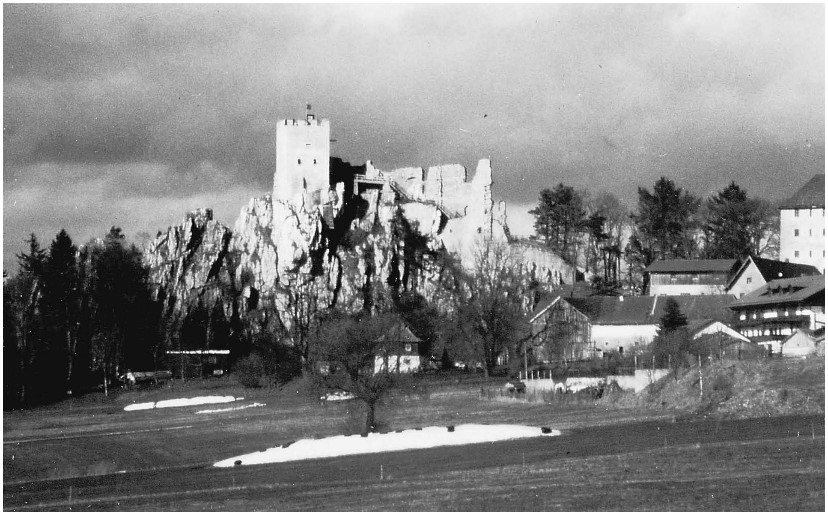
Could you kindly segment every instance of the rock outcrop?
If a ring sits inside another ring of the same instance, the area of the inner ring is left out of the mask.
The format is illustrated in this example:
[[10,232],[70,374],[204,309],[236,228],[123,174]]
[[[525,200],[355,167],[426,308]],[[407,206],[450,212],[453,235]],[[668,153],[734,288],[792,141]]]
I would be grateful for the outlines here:
[[[317,308],[337,307],[350,311],[380,307],[399,291],[416,291],[437,305],[449,306],[447,257],[452,255],[468,270],[473,266],[475,251],[483,241],[509,245],[504,205],[491,202],[491,168],[488,159],[479,162],[474,178],[467,182],[465,168],[457,165],[431,167],[425,174],[420,167],[384,172],[367,163],[352,184],[339,183],[331,191],[317,192],[313,202],[304,201],[301,194],[293,201],[274,200],[270,195],[252,199],[242,208],[232,230],[213,220],[209,208],[187,214],[182,224],[158,236],[145,255],[158,296],[164,302],[167,315],[182,317],[195,308],[224,312],[226,317],[254,325],[277,324],[289,329],[307,296],[312,293]],[[518,248],[527,279],[556,286],[573,275],[570,267],[558,257],[537,248]],[[345,185],[352,194],[346,199]]]

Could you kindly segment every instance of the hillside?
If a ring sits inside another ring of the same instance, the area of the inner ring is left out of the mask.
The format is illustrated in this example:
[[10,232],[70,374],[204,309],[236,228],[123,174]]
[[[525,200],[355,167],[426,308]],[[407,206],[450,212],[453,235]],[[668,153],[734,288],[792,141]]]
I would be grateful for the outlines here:
[[700,378],[697,366],[680,372],[677,379],[673,374],[668,375],[637,395],[623,394],[602,399],[601,403],[607,406],[652,408],[675,410],[685,415],[721,418],[745,418],[808,414],[821,414],[825,412],[825,360],[818,357],[811,359],[770,359],[735,361],[727,361],[723,364],[713,363],[704,367]]

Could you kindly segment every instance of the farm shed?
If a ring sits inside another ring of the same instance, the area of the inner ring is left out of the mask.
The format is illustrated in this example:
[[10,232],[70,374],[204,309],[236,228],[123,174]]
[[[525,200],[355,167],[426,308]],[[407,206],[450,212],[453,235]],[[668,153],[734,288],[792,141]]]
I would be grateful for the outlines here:
[[[805,357],[818,354],[820,344],[818,338],[811,335],[808,331],[797,329],[789,336],[782,341],[781,346],[781,353],[783,357]],[[824,337],[821,342],[824,344]],[[822,350],[824,355],[824,346]]]
[[178,378],[205,378],[211,376],[220,376],[227,372],[229,361],[230,350],[219,349],[217,350],[168,350],[166,353],[168,357],[168,363],[177,373]]

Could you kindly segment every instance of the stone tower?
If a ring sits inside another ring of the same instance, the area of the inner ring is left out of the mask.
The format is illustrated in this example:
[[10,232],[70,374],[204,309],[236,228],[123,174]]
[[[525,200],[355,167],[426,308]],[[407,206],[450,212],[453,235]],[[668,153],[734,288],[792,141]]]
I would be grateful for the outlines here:
[[276,169],[274,175],[273,200],[291,201],[299,194],[307,192],[309,198],[315,198],[317,203],[321,192],[326,193],[330,186],[329,180],[330,164],[330,125],[327,119],[317,120],[315,115],[308,113],[304,120],[288,119],[278,121],[276,135]]

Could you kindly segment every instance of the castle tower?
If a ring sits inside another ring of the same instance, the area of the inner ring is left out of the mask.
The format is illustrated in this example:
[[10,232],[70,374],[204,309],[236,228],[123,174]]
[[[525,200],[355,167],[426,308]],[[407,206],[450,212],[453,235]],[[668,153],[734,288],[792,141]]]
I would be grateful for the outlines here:
[[305,191],[312,197],[319,198],[317,191],[327,192],[330,186],[329,180],[330,164],[330,125],[327,119],[317,120],[315,115],[308,113],[304,120],[288,119],[278,121],[276,135],[276,169],[274,175],[273,200],[291,201],[296,195]]

